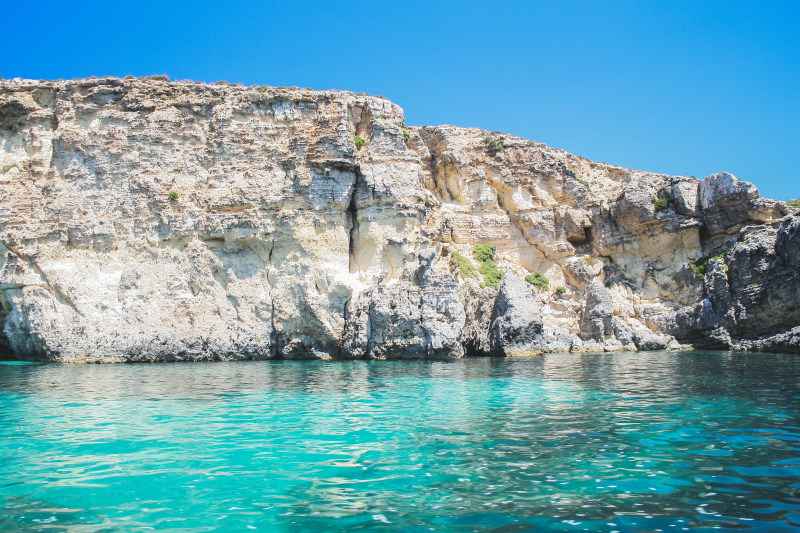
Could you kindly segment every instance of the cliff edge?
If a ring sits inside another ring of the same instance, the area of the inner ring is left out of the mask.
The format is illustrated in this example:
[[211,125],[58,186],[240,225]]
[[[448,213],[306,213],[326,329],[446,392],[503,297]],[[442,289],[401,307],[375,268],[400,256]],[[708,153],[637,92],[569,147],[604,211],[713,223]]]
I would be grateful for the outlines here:
[[475,355],[523,356],[545,352],[647,350],[686,346],[800,352],[800,215],[785,203],[762,198],[753,185],[724,172],[701,179],[644,172],[596,162],[511,135],[450,126],[405,126],[402,109],[384,98],[336,91],[176,82],[154,77],[37,81],[17,79],[0,81],[0,349],[16,358],[80,362],[290,358],[452,358]]

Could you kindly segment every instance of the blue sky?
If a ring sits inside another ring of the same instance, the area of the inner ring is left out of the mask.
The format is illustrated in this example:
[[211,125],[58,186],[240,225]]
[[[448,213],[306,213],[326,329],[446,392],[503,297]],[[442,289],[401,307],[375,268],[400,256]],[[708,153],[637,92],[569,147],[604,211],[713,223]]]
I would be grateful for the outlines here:
[[4,44],[0,59],[0,77],[69,78],[93,75],[168,74],[171,78],[350,90],[386,96],[405,108],[407,124],[454,124],[502,131],[549,144],[597,160],[640,169],[701,177],[724,169],[755,183],[764,196],[785,199],[800,197],[796,157],[800,141],[800,2],[673,1],[667,2],[577,1],[521,2],[272,2],[200,0],[167,2],[9,2],[4,8]]

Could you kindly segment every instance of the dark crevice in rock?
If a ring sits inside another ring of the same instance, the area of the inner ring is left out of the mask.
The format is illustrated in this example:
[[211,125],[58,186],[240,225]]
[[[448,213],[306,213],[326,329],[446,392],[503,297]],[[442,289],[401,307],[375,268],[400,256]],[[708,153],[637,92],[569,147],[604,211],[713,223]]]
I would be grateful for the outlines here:
[[274,288],[274,280],[269,278],[271,277],[273,251],[275,246],[275,242],[273,238],[268,254],[268,261],[266,266],[267,270],[267,280],[269,284],[270,312],[270,343],[269,348],[270,354],[273,358],[277,356],[278,352],[277,347],[277,338],[275,324],[275,311]]
[[350,201],[346,211],[347,220],[349,228],[348,251],[349,249],[349,272],[354,273],[358,271],[358,267],[356,257],[359,235],[359,226],[357,197],[360,191],[366,184],[365,178],[361,172],[359,167],[355,167],[355,178],[352,190]]
[[428,136],[425,128],[419,128],[418,133],[423,145],[429,151],[429,158],[424,158],[418,153],[420,164],[424,169],[426,166],[430,176],[430,183],[433,187],[428,187],[429,183],[424,183],[425,190],[440,202],[444,199],[440,191],[449,192],[445,183],[439,183],[439,178],[437,166],[437,161],[439,156],[434,145]]
[[342,313],[343,319],[343,326],[342,335],[339,341],[335,354],[333,355],[335,359],[342,359],[342,353],[344,349],[345,340],[348,333],[348,329],[350,318],[350,311],[349,307],[353,296],[352,291],[350,295],[346,300],[343,305]]
[[5,291],[0,291],[0,360],[6,360],[13,359],[14,355],[11,349],[10,343],[5,331],[6,320],[11,310],[10,304],[5,296]]

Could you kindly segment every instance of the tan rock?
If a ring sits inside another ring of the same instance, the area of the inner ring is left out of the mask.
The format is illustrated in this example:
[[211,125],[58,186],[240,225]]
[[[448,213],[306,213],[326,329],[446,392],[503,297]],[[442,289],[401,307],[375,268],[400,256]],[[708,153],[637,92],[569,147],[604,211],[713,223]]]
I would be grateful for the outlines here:
[[[723,172],[703,180],[650,173],[595,162],[510,135],[451,126],[406,127],[401,107],[382,98],[336,91],[198,84],[155,78],[52,81],[0,80],[0,347],[21,356],[73,361],[368,357],[458,357],[467,352],[615,350],[669,345],[663,331],[684,331],[675,324],[716,315],[680,311],[702,299],[706,287],[687,265],[711,253],[749,225],[774,225],[788,212],[784,204],[759,198],[754,186]],[[491,324],[513,319],[496,311],[496,291],[462,279],[449,262],[453,250],[470,259],[476,244],[495,245],[497,266],[516,278],[516,293],[528,272],[543,271],[551,286],[534,294],[541,302],[535,343],[503,346],[502,334],[489,344]]]

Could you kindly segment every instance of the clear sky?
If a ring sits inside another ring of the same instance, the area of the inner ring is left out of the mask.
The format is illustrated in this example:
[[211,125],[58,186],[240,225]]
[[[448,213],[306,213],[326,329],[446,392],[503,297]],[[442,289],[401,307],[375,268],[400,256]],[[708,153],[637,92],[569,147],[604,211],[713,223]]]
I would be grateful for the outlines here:
[[785,199],[800,197],[797,163],[800,145],[800,1],[662,1],[432,2],[207,1],[63,2],[8,2],[3,7],[3,44],[0,48],[0,77],[69,78],[86,76],[168,74],[170,78],[350,90],[386,96],[404,108],[408,125],[451,124],[505,131],[597,160],[640,169],[701,177],[723,169],[755,183],[764,196]]

